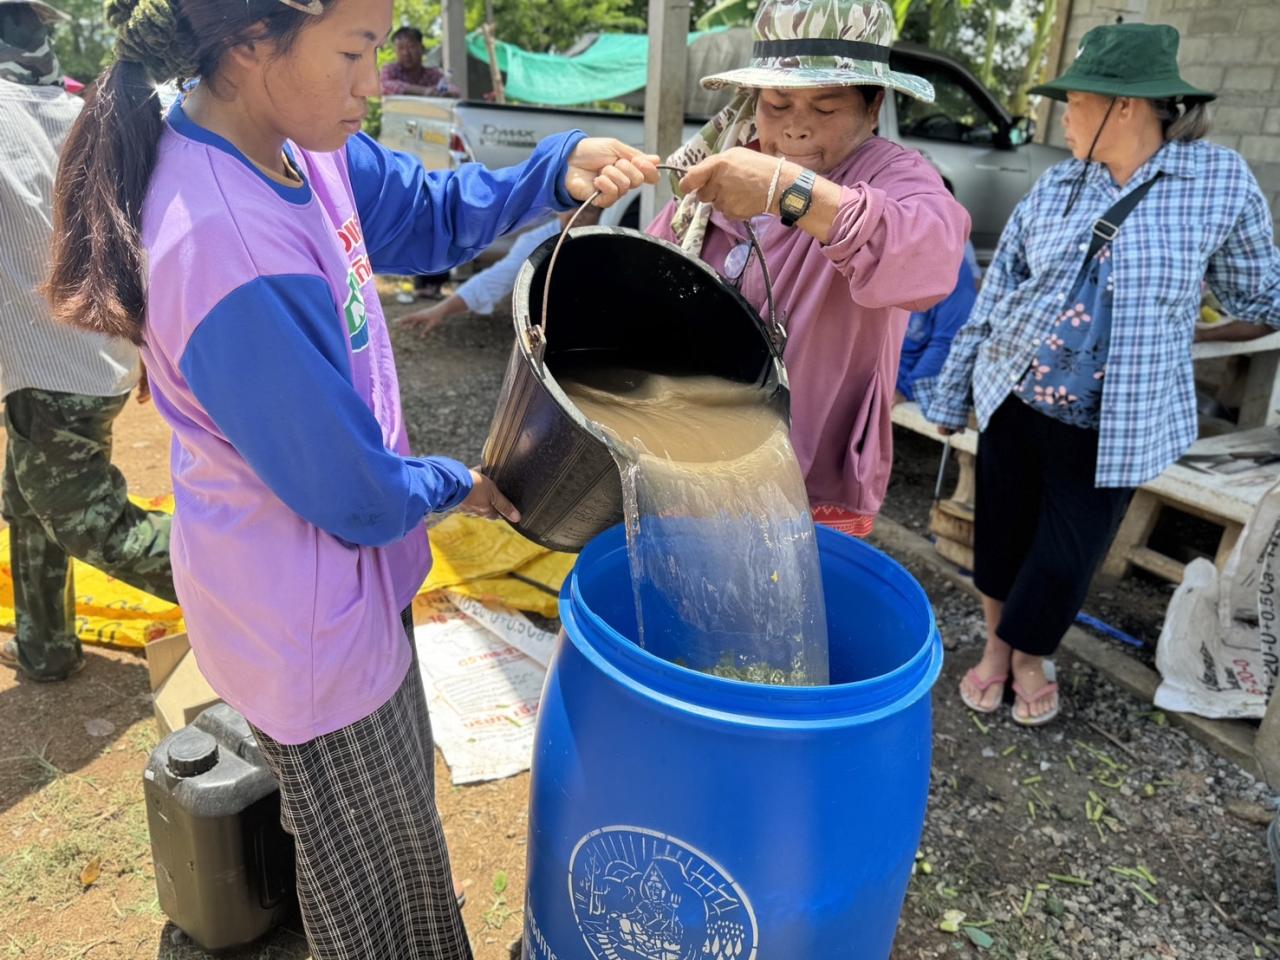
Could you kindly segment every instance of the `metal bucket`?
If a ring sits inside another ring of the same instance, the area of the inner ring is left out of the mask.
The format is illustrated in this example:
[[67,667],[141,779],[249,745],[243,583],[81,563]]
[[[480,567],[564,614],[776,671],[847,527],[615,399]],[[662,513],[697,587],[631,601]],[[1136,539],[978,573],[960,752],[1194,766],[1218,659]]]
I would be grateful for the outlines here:
[[[790,409],[780,328],[767,325],[736,289],[705,264],[674,245],[633,230],[608,227],[573,228],[559,250],[549,284],[547,280],[558,238],[546,240],[522,267],[513,292],[515,343],[485,448],[482,469],[520,510],[522,518],[516,529],[528,539],[555,550],[577,552],[596,535],[622,521],[621,480],[601,429],[582,415],[556,382],[556,367],[571,363],[579,369],[586,362],[675,375],[712,375],[742,383],[757,383],[785,417]],[[549,285],[546,314],[542,296]]]

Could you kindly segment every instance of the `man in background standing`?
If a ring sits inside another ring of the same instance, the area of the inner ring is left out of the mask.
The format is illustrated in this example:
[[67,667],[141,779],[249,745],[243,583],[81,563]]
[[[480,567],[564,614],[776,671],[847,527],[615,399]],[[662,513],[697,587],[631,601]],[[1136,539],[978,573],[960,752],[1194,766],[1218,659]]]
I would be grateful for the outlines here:
[[131,343],[88,334],[55,323],[39,290],[46,277],[52,227],[52,192],[59,151],[81,108],[81,101],[60,87],[61,70],[50,44],[50,28],[67,16],[40,0],[0,0],[0,383],[7,443],[3,476],[3,515],[9,526],[17,637],[0,646],[0,661],[36,681],[62,681],[83,667],[84,657],[75,630],[74,586],[69,557],[76,556],[122,581],[176,603],[169,561],[170,515],[143,511],[129,502],[124,476],[110,463],[112,426],[142,374],[137,350]]
[[397,29],[391,36],[397,58],[383,67],[381,74],[381,86],[384,95],[405,95],[447,97],[457,97],[460,93],[450,82],[442,70],[424,65],[424,40],[422,32],[417,28],[405,25]]
[[[459,93],[442,70],[423,64],[424,51],[423,34],[418,28],[406,25],[398,28],[391,36],[397,58],[383,67],[381,74],[381,88],[384,96],[399,95],[445,97],[458,97]],[[415,295],[434,300],[440,298],[443,284],[449,279],[449,273],[414,277]]]

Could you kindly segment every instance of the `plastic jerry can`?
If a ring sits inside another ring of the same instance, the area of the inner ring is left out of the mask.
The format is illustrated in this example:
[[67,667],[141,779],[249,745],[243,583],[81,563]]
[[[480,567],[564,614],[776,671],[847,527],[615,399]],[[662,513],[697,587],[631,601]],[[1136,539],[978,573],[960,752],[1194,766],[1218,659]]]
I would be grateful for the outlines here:
[[144,773],[144,786],[159,902],[165,914],[201,948],[211,951],[227,950],[256,940],[296,912],[294,841],[281,827],[278,784],[261,755],[252,730],[242,715],[223,703],[202,712],[193,723],[166,737],[153,752]]

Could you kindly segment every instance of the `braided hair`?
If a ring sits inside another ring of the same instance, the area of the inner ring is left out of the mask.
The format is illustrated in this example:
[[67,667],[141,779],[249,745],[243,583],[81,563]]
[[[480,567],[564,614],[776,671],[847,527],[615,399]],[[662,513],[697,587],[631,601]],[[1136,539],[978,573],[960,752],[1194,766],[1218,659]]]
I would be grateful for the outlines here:
[[175,7],[173,0],[106,0],[104,9],[107,22],[116,32],[115,55],[118,60],[137,62],[144,66],[151,77],[160,82],[194,76],[198,68],[197,50],[198,43],[189,23]]
[[94,84],[63,148],[54,193],[54,229],[50,274],[43,290],[57,319],[83,329],[142,343],[146,304],[145,265],[140,235],[142,211],[163,126],[155,84],[199,77],[203,82],[214,83],[226,52],[246,41],[272,42],[278,53],[285,54],[301,29],[318,19],[308,7],[327,10],[337,0],[319,0],[318,4],[269,0],[105,0],[105,16],[116,34],[115,61]]

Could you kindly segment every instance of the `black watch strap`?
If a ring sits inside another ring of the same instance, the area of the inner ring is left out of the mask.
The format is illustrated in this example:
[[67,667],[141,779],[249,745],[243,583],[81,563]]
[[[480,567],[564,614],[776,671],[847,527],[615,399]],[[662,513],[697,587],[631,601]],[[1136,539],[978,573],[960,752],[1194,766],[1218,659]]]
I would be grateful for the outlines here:
[[812,192],[817,177],[813,171],[805,169],[781,195],[779,202],[780,216],[783,224],[788,227],[793,227],[810,209],[812,202]]

